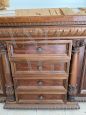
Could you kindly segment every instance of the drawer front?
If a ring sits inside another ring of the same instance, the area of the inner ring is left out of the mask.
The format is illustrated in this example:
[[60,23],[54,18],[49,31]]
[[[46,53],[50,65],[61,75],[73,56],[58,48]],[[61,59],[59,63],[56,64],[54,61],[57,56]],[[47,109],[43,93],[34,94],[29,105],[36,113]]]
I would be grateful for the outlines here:
[[27,86],[63,86],[65,89],[67,84],[66,85],[67,82],[66,81],[68,80],[64,79],[65,80],[61,79],[47,79],[41,78],[43,79],[38,79],[34,78],[36,79],[32,79],[24,78],[24,77],[20,79],[16,78],[14,78],[14,83],[16,88],[19,87],[23,86],[21,87],[25,86],[29,87]]
[[48,72],[62,74],[68,74],[69,72],[69,64],[71,63],[67,62],[62,61],[64,60],[60,61],[32,61],[20,60],[18,61],[16,60],[11,62],[12,73],[15,74],[26,74],[35,73],[33,72],[37,73],[40,72],[38,73],[42,72],[40,73],[46,72],[44,73]]
[[35,92],[39,94],[42,93],[46,94],[45,93],[49,94],[47,93],[53,94],[51,93],[55,94],[53,93],[58,94],[66,94],[67,93],[67,89],[64,88],[64,86],[19,86],[15,88],[15,92],[20,93],[20,92],[25,93],[27,92],[28,94],[33,93],[34,95],[34,91]]
[[63,101],[64,101],[66,96],[64,95],[58,94],[60,95],[54,94],[49,95],[51,94],[33,94],[35,95],[31,94],[17,94],[16,96],[17,98],[16,99],[17,103],[63,103]]
[[14,42],[14,44],[10,42],[7,42],[9,55],[10,57],[13,56],[18,56],[18,55],[20,56],[24,56],[28,54],[31,55],[31,54],[34,55],[32,54],[36,55],[38,54],[42,55],[46,55],[44,54],[48,55],[50,54],[51,56],[51,54],[59,56],[67,56],[71,57],[71,55],[72,41],[70,40],[57,40],[49,41],[51,40],[46,40],[44,41],[31,41],[27,42],[29,41],[23,42],[24,41],[20,42]]

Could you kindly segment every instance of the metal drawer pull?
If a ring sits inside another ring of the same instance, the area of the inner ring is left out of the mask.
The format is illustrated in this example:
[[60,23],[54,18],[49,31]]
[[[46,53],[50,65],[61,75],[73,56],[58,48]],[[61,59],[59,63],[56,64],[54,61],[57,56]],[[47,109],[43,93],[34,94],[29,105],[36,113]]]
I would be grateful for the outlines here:
[[39,81],[36,83],[40,86],[43,85],[43,81]]
[[42,100],[44,99],[44,96],[40,95],[42,96],[39,96],[39,99]]
[[43,50],[41,47],[38,47],[37,50],[37,52],[41,53]]
[[41,71],[42,70],[42,66],[38,66],[38,70]]

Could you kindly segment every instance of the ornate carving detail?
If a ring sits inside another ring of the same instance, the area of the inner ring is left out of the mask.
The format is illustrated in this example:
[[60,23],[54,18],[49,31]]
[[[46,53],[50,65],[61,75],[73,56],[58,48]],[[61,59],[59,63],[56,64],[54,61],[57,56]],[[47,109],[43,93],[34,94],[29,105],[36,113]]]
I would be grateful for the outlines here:
[[79,51],[79,48],[83,46],[84,44],[85,46],[85,40],[73,40],[73,47],[72,52],[74,53]]
[[80,47],[84,46],[85,44],[86,46],[85,40],[80,40]]
[[75,99],[75,97],[77,93],[77,76],[78,64],[78,60],[79,48],[84,44],[84,40],[73,40],[72,54],[71,64],[70,71],[70,83],[68,84],[70,84],[68,88],[68,93],[69,99],[70,101],[74,101]]
[[10,101],[12,100],[13,102],[14,98],[14,91],[13,86],[6,86],[6,90],[7,100],[11,100]]
[[0,50],[2,51],[6,51],[6,43],[4,41],[0,41]]
[[[11,70],[10,70],[10,64],[9,63],[7,52],[6,50],[4,50],[4,52],[2,53],[2,64],[3,64],[3,72],[4,72],[4,77],[5,77],[5,84],[6,84],[5,87],[6,88],[6,99],[7,101],[14,101],[14,89],[13,89],[13,81],[12,81]],[[1,46],[6,47],[4,45]],[[4,48],[5,49],[5,48]]]
[[68,88],[68,97],[70,101],[74,101],[75,100],[75,96],[77,92],[77,85],[75,86],[69,85]]
[[86,27],[54,27],[50,26],[48,29],[48,27],[44,28],[46,27],[38,28],[39,27],[33,28],[27,28],[29,27],[25,28],[27,27],[23,28],[24,27],[20,28],[22,27],[10,28],[0,28],[0,37],[10,37],[13,41],[13,37],[27,37],[25,38],[29,39],[29,37],[46,37],[46,36],[50,37],[54,36],[52,37],[68,37],[73,36],[71,37],[77,36],[75,37],[80,36],[78,37],[82,36],[86,36]]
[[69,95],[75,95],[77,91],[76,88],[77,90],[77,86],[75,86],[69,85],[68,89]]

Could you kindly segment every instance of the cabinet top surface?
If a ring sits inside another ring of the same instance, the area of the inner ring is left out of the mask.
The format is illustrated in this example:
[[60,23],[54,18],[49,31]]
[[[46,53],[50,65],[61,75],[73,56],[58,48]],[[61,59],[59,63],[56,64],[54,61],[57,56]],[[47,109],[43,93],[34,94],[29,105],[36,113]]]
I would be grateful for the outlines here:
[[[10,40],[14,39],[19,40],[27,40],[29,39],[28,35],[30,34],[30,36],[35,38],[36,39],[45,39],[47,33],[47,38],[50,37],[52,37],[48,39],[86,39],[86,9],[67,9],[69,8],[61,9],[57,9],[53,8],[55,9],[41,9],[23,10],[16,10],[16,15],[11,17],[0,17],[0,40]],[[51,38],[54,37],[56,38]]]
[[10,18],[10,16],[6,17],[0,17],[0,24],[3,23],[30,23],[37,22],[39,23],[44,22],[48,23],[46,22],[52,22],[50,23],[55,22],[62,22],[67,21],[65,22],[74,21],[72,22],[77,21],[81,21],[79,22],[84,21],[86,21],[86,8],[70,9],[72,8],[51,8],[49,9],[17,9],[15,12],[15,16],[11,16]]
[[86,15],[86,8],[79,8],[75,9],[69,8],[47,8],[43,9],[17,9],[15,12],[17,17],[18,16],[60,16],[73,15]]

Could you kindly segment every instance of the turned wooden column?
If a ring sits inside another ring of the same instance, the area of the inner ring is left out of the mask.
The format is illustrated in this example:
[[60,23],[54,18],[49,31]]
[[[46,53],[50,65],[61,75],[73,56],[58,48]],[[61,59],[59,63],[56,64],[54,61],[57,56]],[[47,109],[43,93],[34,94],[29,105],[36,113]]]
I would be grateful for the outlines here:
[[2,54],[2,59],[3,71],[5,79],[6,95],[6,100],[9,101],[14,101],[14,92],[12,78],[10,68],[9,59],[8,61],[8,56],[5,44],[4,43],[0,43],[1,50]]
[[69,99],[70,101],[74,101],[77,93],[77,84],[78,72],[78,68],[79,64],[78,66],[79,58],[79,48],[83,45],[84,41],[82,40],[78,40],[73,42],[72,54],[71,61],[70,70],[69,83],[69,87],[68,91]]

